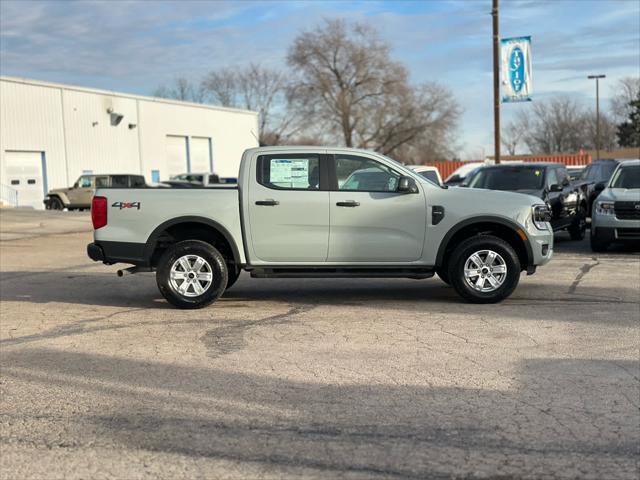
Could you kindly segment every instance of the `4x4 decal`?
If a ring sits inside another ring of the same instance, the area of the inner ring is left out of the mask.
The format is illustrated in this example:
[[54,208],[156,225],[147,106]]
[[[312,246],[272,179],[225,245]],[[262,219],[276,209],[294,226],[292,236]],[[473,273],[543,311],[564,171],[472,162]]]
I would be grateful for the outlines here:
[[133,208],[140,210],[141,204],[140,202],[115,202],[110,206],[113,208],[119,208],[120,210],[124,209]]

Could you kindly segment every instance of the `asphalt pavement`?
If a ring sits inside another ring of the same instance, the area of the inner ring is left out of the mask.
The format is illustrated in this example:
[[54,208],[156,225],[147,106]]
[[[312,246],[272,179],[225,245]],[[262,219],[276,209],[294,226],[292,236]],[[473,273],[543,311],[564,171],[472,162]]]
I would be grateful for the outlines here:
[[213,307],[187,312],[171,308],[158,293],[152,273],[116,277],[117,266],[105,266],[87,259],[84,246],[92,239],[88,213],[1,210],[0,215],[0,479],[305,478],[549,478],[638,479],[640,431],[640,254],[621,249],[596,256],[585,242],[573,242],[558,234],[555,259],[532,276],[524,276],[512,297],[497,305],[466,305],[440,280],[381,279],[349,280],[251,279],[246,273]]

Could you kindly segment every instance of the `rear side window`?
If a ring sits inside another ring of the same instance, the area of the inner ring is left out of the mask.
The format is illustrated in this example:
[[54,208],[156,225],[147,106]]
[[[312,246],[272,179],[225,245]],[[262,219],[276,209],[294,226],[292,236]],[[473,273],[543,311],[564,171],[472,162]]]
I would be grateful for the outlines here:
[[109,181],[108,177],[104,176],[106,177],[96,177],[95,184],[97,189],[98,188],[109,187]]
[[257,172],[257,182],[268,188],[277,189],[302,190],[320,190],[320,156],[317,154],[297,154],[295,155],[264,155],[258,157]]

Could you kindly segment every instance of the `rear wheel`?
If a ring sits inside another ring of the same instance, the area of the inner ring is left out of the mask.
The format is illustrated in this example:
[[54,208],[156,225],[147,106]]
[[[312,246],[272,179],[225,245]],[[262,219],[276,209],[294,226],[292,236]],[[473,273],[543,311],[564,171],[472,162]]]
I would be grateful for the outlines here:
[[511,245],[498,237],[487,235],[478,235],[465,240],[456,247],[450,256],[448,275],[452,285],[458,294],[466,300],[473,303],[496,303],[508,297],[514,291],[518,284],[521,270],[520,262],[517,254]]
[[156,279],[159,290],[167,301],[178,308],[189,309],[202,308],[216,301],[222,294],[227,286],[228,276],[227,266],[224,258],[216,248],[206,242],[195,240],[186,240],[169,247],[160,258],[157,267]]
[[228,275],[228,279],[226,287],[226,291],[230,288],[235,284],[239,277],[242,269],[236,268],[232,265],[227,265]]

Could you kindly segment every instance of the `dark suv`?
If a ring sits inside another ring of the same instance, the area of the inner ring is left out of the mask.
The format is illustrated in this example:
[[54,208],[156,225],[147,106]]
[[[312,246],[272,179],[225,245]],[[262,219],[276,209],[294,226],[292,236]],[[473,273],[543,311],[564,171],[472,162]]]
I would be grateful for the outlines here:
[[575,183],[582,191],[587,203],[587,216],[592,217],[592,208],[596,198],[605,187],[620,162],[619,160],[611,159],[595,160],[585,168],[580,177]]
[[586,227],[586,200],[581,190],[571,182],[565,165],[554,163],[530,163],[526,164],[513,164],[489,166],[484,167],[475,173],[469,184],[469,188],[477,188],[508,191],[516,192],[535,196],[545,201],[550,207],[552,214],[550,222],[554,231],[567,230],[573,240],[580,240],[584,238]]

